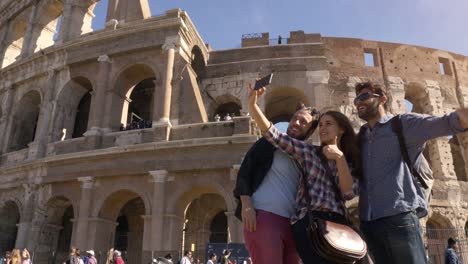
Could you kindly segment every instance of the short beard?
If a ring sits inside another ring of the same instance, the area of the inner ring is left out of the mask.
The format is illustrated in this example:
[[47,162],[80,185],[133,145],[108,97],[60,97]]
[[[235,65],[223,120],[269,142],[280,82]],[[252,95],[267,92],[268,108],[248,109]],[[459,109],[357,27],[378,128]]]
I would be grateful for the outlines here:
[[359,113],[361,112],[358,112],[358,116],[362,119],[366,121],[375,117],[378,116],[378,110],[379,104],[380,102],[376,100],[374,104],[367,108],[365,112]]
[[300,134],[296,136],[296,135],[293,136],[290,132],[289,126],[286,133],[288,134],[286,135],[288,135],[292,138],[299,140],[303,140],[302,141],[306,139],[307,135],[303,134]]

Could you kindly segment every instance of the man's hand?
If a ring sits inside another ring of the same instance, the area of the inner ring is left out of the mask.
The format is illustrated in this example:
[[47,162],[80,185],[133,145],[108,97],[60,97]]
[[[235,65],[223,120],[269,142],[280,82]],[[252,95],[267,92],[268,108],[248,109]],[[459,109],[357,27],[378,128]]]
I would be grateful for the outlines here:
[[463,108],[456,111],[460,124],[463,129],[468,129],[468,110],[467,108]]
[[253,89],[251,84],[250,83],[248,87],[249,91],[249,105],[254,106],[257,102],[258,97],[262,96],[264,93],[266,89],[265,87],[259,88],[261,89],[255,90]]
[[242,220],[247,231],[252,232],[256,231],[256,213],[253,207],[242,208]]
[[250,232],[254,232],[256,229],[256,213],[254,208],[253,207],[252,201],[250,196],[241,196],[242,208],[241,217],[242,215],[242,221],[246,230]]

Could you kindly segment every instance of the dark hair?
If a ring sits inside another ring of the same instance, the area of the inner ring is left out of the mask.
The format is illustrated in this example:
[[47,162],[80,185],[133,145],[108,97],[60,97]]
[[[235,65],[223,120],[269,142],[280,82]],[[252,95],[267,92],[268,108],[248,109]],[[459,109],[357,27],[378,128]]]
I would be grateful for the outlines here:
[[337,111],[328,111],[321,115],[319,120],[326,115],[330,116],[337,122],[339,127],[344,130],[344,132],[339,143],[342,151],[346,158],[347,162],[351,164],[354,170],[353,174],[356,178],[361,179],[362,169],[361,158],[360,151],[357,145],[357,137],[355,132],[348,117],[342,113]]
[[[387,93],[382,87],[380,84],[376,84],[369,81],[368,82],[364,82],[358,83],[355,85],[355,91],[357,96],[363,89],[368,89],[374,93],[378,94],[382,96],[386,96],[388,97]],[[388,109],[389,100],[388,99],[387,102],[383,105],[386,111]]]
[[315,131],[318,125],[320,117],[320,111],[315,108],[307,106],[303,103],[299,103],[296,108],[296,113],[300,111],[303,111],[307,113],[312,116],[313,120],[311,125],[308,130],[306,134],[306,138],[309,138],[311,134]]
[[192,251],[187,250],[184,252],[184,256],[186,256]]
[[215,253],[211,253],[209,256],[209,259],[211,259],[217,255]]
[[172,257],[171,253],[167,253],[169,254],[165,255],[165,258],[169,260],[173,259],[172,258]]
[[457,242],[457,240],[456,240],[451,237],[448,239],[448,245],[449,247],[453,247]]

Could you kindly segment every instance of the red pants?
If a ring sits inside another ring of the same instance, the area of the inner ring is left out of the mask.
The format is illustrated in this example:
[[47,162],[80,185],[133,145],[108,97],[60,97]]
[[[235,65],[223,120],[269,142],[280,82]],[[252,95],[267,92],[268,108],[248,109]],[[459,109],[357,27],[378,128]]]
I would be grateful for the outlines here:
[[244,228],[244,237],[245,243],[254,264],[295,264],[299,263],[299,257],[296,249],[291,226],[288,218],[283,217],[272,213],[260,210],[256,210],[257,219],[256,220],[256,231],[250,232]]

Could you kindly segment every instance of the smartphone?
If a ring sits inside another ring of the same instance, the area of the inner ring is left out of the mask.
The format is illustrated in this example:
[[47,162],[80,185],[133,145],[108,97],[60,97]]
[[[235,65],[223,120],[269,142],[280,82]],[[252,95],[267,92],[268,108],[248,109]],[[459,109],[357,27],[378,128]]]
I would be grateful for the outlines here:
[[259,88],[265,87],[271,83],[273,75],[273,73],[270,73],[270,74],[256,81],[253,89],[256,90],[261,89]]

